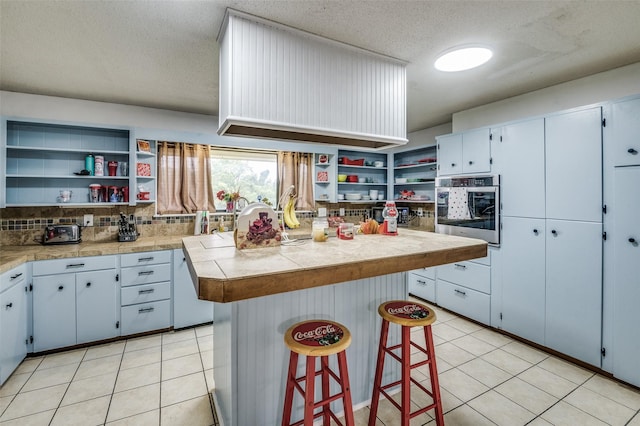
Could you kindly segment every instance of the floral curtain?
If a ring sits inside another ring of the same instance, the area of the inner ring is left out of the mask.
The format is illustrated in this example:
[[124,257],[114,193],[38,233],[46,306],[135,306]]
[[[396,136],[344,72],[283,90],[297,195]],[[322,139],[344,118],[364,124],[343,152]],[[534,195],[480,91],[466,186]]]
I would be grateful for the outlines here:
[[278,186],[279,184],[278,193],[283,194],[291,185],[295,185],[295,191],[297,195],[297,199],[295,207],[300,210],[311,210],[314,208],[313,189],[313,170],[312,165],[313,157],[313,153],[289,152],[284,152],[280,151],[278,154]]
[[214,198],[211,179],[210,146],[206,145],[158,141],[158,187],[157,208],[158,214],[170,214],[193,213],[199,210],[215,211]]

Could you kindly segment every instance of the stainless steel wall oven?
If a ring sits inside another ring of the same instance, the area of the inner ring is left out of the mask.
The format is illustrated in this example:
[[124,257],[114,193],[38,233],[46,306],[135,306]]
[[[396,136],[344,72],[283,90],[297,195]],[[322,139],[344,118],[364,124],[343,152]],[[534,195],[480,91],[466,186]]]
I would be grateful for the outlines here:
[[438,177],[435,184],[436,200],[436,212],[435,231],[439,233],[482,239],[492,244],[499,245],[500,241],[500,206],[499,175],[482,175],[480,176],[456,176]]

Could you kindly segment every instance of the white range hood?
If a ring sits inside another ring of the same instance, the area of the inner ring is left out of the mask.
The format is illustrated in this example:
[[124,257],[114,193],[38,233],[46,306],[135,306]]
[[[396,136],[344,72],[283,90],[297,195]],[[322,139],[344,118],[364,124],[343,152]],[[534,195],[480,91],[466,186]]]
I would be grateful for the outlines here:
[[222,135],[241,136],[343,145],[376,149],[406,144],[406,63],[395,59],[324,38],[250,15],[228,9],[218,37],[220,46],[219,123],[218,133]]

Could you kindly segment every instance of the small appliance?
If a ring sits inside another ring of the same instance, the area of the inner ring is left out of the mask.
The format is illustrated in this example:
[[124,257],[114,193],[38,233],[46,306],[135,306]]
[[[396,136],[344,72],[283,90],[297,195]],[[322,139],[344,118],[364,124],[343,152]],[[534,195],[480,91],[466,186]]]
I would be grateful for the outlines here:
[[63,244],[76,244],[81,242],[81,230],[80,225],[74,224],[72,225],[52,225],[45,228],[42,240],[42,244],[46,245]]

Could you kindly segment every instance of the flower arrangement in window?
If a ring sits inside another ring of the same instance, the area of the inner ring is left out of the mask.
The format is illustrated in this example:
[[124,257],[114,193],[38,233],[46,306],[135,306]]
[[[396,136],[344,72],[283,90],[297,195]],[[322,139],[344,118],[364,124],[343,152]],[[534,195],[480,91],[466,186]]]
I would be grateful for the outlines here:
[[218,200],[227,202],[226,208],[227,212],[233,212],[235,202],[240,199],[240,195],[239,191],[232,192],[228,192],[224,190],[221,190],[217,192],[216,196]]

